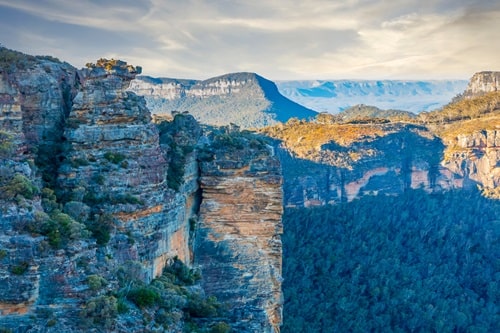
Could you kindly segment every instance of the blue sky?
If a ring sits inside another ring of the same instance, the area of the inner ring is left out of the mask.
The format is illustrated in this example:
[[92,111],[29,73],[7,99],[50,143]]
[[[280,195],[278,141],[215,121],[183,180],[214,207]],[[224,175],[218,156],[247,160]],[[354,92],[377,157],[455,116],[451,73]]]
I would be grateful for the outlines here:
[[467,79],[475,72],[485,70],[500,70],[500,44],[497,39],[500,28],[500,0],[307,0],[100,0],[0,0],[0,43],[7,47],[31,54],[52,55],[80,67],[101,57],[118,58],[143,67],[145,74],[155,76],[202,79],[230,72],[247,71],[256,72],[272,80],[294,79]]

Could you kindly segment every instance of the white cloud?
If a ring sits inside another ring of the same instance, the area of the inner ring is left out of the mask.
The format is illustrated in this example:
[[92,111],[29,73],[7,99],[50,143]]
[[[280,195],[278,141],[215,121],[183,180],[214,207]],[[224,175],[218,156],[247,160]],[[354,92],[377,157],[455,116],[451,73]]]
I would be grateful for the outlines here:
[[175,1],[153,0],[84,0],[73,2],[62,0],[0,0],[0,5],[19,16],[31,15],[23,24],[15,22],[20,19],[0,14],[0,39],[9,41],[19,48],[46,54],[55,51],[57,57],[79,65],[83,58],[92,62],[96,56],[112,54],[143,66],[146,73],[158,76],[173,76],[203,78],[237,70],[254,71],[273,79],[314,78],[374,78],[469,77],[474,71],[486,69],[500,70],[499,47],[496,35],[500,28],[500,2],[488,0],[403,0],[399,1],[357,0],[336,1],[324,0],[303,1],[299,0],[191,0]]

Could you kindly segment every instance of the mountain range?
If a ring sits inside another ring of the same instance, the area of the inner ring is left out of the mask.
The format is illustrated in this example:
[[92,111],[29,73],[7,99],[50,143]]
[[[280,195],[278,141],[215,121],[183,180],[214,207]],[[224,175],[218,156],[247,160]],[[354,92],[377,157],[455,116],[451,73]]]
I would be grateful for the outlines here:
[[437,109],[450,102],[453,97],[463,92],[467,85],[468,80],[433,80],[425,81],[381,80],[313,80],[295,81],[277,81],[276,84],[281,94],[296,102],[319,112],[337,113],[352,106],[360,104],[375,106],[382,109],[392,109],[409,111],[416,113]]
[[279,122],[284,122],[293,117],[304,119],[316,116],[316,112],[292,101],[280,94],[274,83],[254,73],[232,73],[208,79],[203,81],[166,78],[154,78],[146,76],[139,76],[132,82],[129,89],[145,98],[149,109],[154,114],[169,114],[173,111],[188,111],[200,122],[213,125],[225,125],[233,123],[245,128],[266,126],[275,124]]

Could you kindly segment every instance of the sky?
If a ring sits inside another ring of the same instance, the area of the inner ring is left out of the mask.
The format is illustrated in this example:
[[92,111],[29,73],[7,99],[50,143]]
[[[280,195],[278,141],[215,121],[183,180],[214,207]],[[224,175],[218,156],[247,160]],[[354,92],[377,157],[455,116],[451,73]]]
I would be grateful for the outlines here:
[[486,70],[500,70],[500,1],[494,0],[225,0],[0,0],[0,45],[33,55],[52,55],[79,68],[102,57],[120,59],[143,67],[143,74],[159,77],[202,79],[233,72],[255,72],[271,80],[336,79],[468,79],[476,72]]

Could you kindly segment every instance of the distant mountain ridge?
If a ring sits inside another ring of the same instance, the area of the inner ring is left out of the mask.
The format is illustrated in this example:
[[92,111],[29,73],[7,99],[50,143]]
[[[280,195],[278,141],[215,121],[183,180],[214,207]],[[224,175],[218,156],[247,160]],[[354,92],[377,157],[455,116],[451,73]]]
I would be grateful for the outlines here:
[[244,73],[227,74],[201,81],[197,80],[166,78],[155,78],[144,76],[137,77],[131,84],[129,90],[145,97],[148,106],[153,114],[168,114],[174,111],[188,111],[200,122],[213,125],[225,125],[233,123],[245,128],[266,126],[286,121],[293,117],[301,119],[305,119],[316,116],[317,112],[296,103],[281,95],[274,83],[254,73]]
[[276,81],[277,87],[282,94],[294,101],[319,112],[337,113],[352,106],[360,104],[376,106],[381,109],[392,109],[409,111],[416,113],[423,111],[429,111],[439,108],[448,103],[457,95],[463,92],[467,86],[468,80],[440,80],[418,81],[388,80],[307,80],[305,81]]

